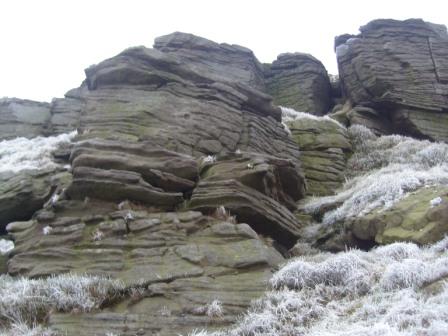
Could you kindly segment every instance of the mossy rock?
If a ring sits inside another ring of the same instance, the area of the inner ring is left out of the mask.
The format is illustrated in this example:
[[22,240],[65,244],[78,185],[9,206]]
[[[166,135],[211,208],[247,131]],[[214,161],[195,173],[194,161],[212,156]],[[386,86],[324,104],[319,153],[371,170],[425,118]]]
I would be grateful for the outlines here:
[[[382,244],[387,244],[399,241],[409,241],[421,244],[428,244],[436,242],[442,239],[448,233],[448,187],[440,186],[436,187],[430,187],[421,189],[414,193],[410,194],[389,209],[384,211],[377,211],[352,221],[349,226],[356,237],[365,240],[373,240],[377,243]],[[432,205],[431,201],[437,199],[439,196],[442,201],[437,205]]]

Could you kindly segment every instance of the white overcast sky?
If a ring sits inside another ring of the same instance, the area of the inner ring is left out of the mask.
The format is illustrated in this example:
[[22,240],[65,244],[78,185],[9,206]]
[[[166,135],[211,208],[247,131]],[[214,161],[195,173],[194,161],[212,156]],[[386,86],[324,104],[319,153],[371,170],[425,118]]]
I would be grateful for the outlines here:
[[46,101],[50,101],[52,97],[62,97],[64,93],[82,82],[85,68],[115,55],[127,47],[139,45],[152,46],[155,37],[178,31],[191,33],[219,42],[242,45],[252,49],[260,62],[271,62],[282,52],[305,52],[313,55],[322,61],[330,73],[338,73],[333,48],[334,36],[346,33],[357,33],[360,26],[375,18],[387,18],[402,19],[419,17],[435,23],[448,24],[448,1],[444,0],[376,0],[362,1],[336,0],[332,1],[312,0],[301,1],[285,0],[166,0],[148,1],[128,0],[124,1],[66,0],[0,0],[0,33],[1,39],[0,62],[0,97],[15,97]]

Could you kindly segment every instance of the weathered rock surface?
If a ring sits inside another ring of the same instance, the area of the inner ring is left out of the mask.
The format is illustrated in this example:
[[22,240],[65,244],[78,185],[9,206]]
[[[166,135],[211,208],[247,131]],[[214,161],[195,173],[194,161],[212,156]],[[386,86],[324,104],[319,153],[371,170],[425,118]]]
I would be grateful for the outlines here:
[[422,245],[434,243],[444,238],[448,230],[448,187],[432,187],[422,189],[412,194],[395,204],[392,208],[382,211],[377,211],[351,221],[347,226],[358,239],[374,241],[379,244],[387,244],[398,241],[411,241]]
[[50,116],[50,104],[14,98],[2,98],[0,101],[0,140],[11,139],[17,137],[21,137],[32,138],[38,136],[43,135]]
[[[15,222],[8,225],[9,233],[15,238],[16,246],[8,265],[10,274],[20,274],[34,277],[67,272],[107,275],[124,281],[126,285],[140,290],[136,295],[111,305],[103,311],[83,315],[55,314],[50,317],[49,326],[66,334],[96,335],[105,332],[104,320],[110,320],[109,328],[124,334],[150,335],[157,332],[161,335],[169,335],[211,325],[222,326],[233,322],[237,315],[247,308],[251,300],[263,293],[270,270],[284,259],[277,251],[258,238],[257,233],[246,224],[234,224],[204,216],[200,212],[150,213],[145,208],[118,210],[113,203],[90,200],[86,202],[76,201],[60,201],[45,210],[39,212],[34,220],[25,222]],[[205,308],[215,300],[222,302],[223,316],[216,318],[207,316]]]
[[298,236],[299,223],[289,210],[295,209],[297,200],[301,199],[304,194],[304,178],[298,173],[293,161],[270,156],[253,153],[234,153],[218,157],[216,162],[207,164],[202,170],[199,184],[194,190],[188,207],[210,213],[215,211],[218,207],[223,206],[239,221],[248,223],[259,232],[271,236],[277,241],[289,247],[294,244]]
[[29,219],[36,211],[42,208],[44,204],[57,190],[62,188],[68,184],[71,179],[71,174],[64,172],[59,172],[55,169],[49,169],[42,171],[32,170],[22,171],[17,173],[7,172],[0,173],[0,232],[4,231],[7,224],[13,221]]
[[[131,48],[86,70],[86,79],[80,88],[69,91],[64,99],[53,99],[46,128],[48,133],[62,133],[77,127],[79,134],[70,156],[73,179],[56,200],[48,203],[29,220],[9,223],[8,230],[17,244],[8,261],[9,274],[40,277],[69,272],[80,274],[100,274],[119,279],[136,291],[89,314],[51,314],[48,321],[49,327],[66,335],[98,335],[110,331],[124,335],[170,335],[190,332],[194,329],[225,326],[232,322],[264,291],[271,272],[284,259],[269,240],[258,236],[257,230],[291,246],[295,243],[299,223],[291,212],[304,193],[299,148],[282,126],[280,109],[274,106],[265,91],[262,68],[252,52],[242,47],[216,43],[188,34],[176,33],[157,39],[153,49],[141,47]],[[221,202],[226,194],[235,206],[238,223],[208,216],[196,211],[182,211],[184,202],[195,208],[212,212],[222,204],[233,211],[230,202]],[[222,302],[223,314],[218,316],[207,315],[207,307],[215,300]],[[208,155],[223,156],[224,160],[208,167],[199,166]],[[207,192],[208,208],[199,203],[201,192]],[[199,177],[200,168],[205,168],[203,177]],[[236,157],[236,152],[251,153]]]
[[280,55],[272,64],[266,66],[265,74],[267,91],[274,99],[274,103],[281,106],[292,108],[298,111],[306,112],[317,115],[322,115],[328,112],[332,103],[332,89],[326,69],[321,62],[309,54],[297,53],[286,53]]
[[74,178],[72,183],[66,192],[71,198],[80,199],[87,197],[120,202],[125,200],[138,201],[168,209],[173,209],[184,200],[183,193],[190,192],[195,185],[198,174],[197,162],[191,157],[166,150],[162,148],[156,149],[149,143],[135,143],[99,140],[80,141],[72,151],[71,158]]
[[390,120],[386,119],[388,118],[372,108],[360,106],[356,106],[347,113],[347,117],[350,125],[362,125],[370,129],[377,135],[387,135],[392,133],[393,126],[391,124]]
[[158,37],[155,41],[154,48],[168,54],[173,54],[192,69],[201,71],[205,73],[216,82],[238,82],[243,83],[262,91],[265,89],[263,69],[251,50],[241,46],[235,45],[230,45],[225,43],[219,44],[201,37],[190,34],[177,32],[164,36]]
[[288,121],[287,124],[291,132],[291,136],[301,149],[301,161],[306,179],[308,195],[322,196],[333,194],[336,189],[342,185],[348,157],[352,148],[345,128],[333,120],[325,118],[316,119],[304,117],[292,121]]
[[448,36],[446,27],[425,22],[419,19],[411,19],[406,21],[384,20],[375,20],[360,28],[361,34],[356,36],[346,35],[336,38],[335,42],[341,82],[346,95],[355,105],[372,105],[385,118],[391,121],[394,131],[414,136],[440,141],[448,141],[448,76],[447,58],[448,54]]

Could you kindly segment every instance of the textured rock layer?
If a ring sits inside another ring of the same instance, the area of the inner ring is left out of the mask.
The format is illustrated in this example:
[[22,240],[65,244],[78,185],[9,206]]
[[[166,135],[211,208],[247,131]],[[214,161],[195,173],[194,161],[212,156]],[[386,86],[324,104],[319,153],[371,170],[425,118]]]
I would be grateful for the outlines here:
[[295,53],[293,54],[281,54],[265,71],[267,90],[269,94],[273,96],[274,102],[278,105],[292,108],[298,111],[306,112],[317,115],[322,115],[328,112],[332,104],[331,93],[331,87],[328,75],[322,63],[309,54]]
[[345,93],[352,102],[357,105],[372,104],[384,117],[389,119],[395,131],[419,137],[423,137],[446,142],[448,138],[448,77],[447,57],[448,53],[448,36],[446,27],[425,22],[421,20],[412,19],[407,21],[384,20],[376,20],[360,28],[361,34],[357,36],[344,35],[336,38],[336,50],[341,80]]

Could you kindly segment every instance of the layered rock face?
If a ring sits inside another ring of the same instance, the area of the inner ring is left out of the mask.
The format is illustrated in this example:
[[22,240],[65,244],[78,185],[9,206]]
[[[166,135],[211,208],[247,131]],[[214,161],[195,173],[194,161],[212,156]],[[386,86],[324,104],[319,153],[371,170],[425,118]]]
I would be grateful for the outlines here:
[[347,161],[352,149],[345,127],[330,118],[313,118],[302,114],[294,120],[286,122],[291,132],[291,136],[301,148],[301,160],[307,184],[307,188],[306,193],[311,196],[321,196],[330,195],[341,186],[344,180],[344,176],[347,166]]
[[[114,203],[91,200],[85,201],[61,201],[39,212],[32,221],[12,223],[7,227],[17,244],[8,265],[9,273],[37,277],[69,272],[107,275],[123,281],[127,287],[135,288],[133,296],[122,298],[118,304],[109,306],[107,310],[86,314],[52,314],[49,323],[52,329],[66,335],[94,335],[103,334],[107,331],[129,335],[141,335],[186,333],[201,326],[222,327],[234,321],[238,315],[248,308],[250,301],[262,293],[271,274],[270,270],[284,259],[274,248],[269,246],[246,224],[234,224],[218,218],[207,217],[198,212],[150,212],[143,207],[132,209],[133,205],[122,206],[120,211]],[[219,301],[223,312],[218,316],[207,316],[207,307],[214,301]]]
[[267,65],[265,71],[267,92],[273,97],[275,104],[286,107],[292,108],[298,111],[311,113],[317,115],[325,115],[329,110],[332,103],[332,89],[326,69],[319,60],[308,54],[298,53],[287,53],[279,55],[277,59],[271,65]]
[[194,190],[189,204],[190,208],[208,212],[212,211],[222,205],[233,213],[238,221],[250,223],[261,233],[273,237],[287,248],[292,247],[299,234],[300,224],[290,211],[296,208],[295,203],[304,196],[304,178],[297,171],[292,161],[266,155],[251,153],[232,153],[227,155],[219,156],[215,162],[207,164],[202,168],[199,185]]
[[372,107],[380,113],[382,118],[388,119],[394,131],[417,137],[441,141],[448,141],[448,134],[446,130],[448,126],[448,68],[446,58],[448,51],[448,36],[446,27],[425,22],[417,18],[405,21],[385,20],[376,20],[360,28],[361,33],[357,36],[345,35],[338,37],[335,44],[341,81],[345,93],[355,105],[365,105]]
[[[43,277],[65,273],[102,275],[123,281],[126,290],[88,313],[64,313],[53,310],[39,321],[63,335],[98,335],[112,332],[122,335],[159,335],[188,334],[204,328],[211,330],[232,324],[263,293],[272,274],[290,252],[300,254],[316,253],[316,248],[337,251],[350,247],[410,240],[423,244],[438,240],[446,233],[448,194],[446,186],[446,145],[396,137],[375,136],[400,132],[434,140],[447,140],[447,29],[418,20],[405,21],[377,20],[362,28],[360,36],[337,37],[337,53],[342,82],[331,84],[322,63],[307,54],[283,54],[271,65],[262,66],[250,50],[236,45],[220,44],[189,34],[177,33],[157,38],[153,48],[134,47],[87,69],[84,83],[48,105],[15,99],[0,100],[0,140],[20,136],[32,137],[65,133],[77,128],[78,136],[64,149],[44,151],[60,164],[46,168],[40,160],[37,166],[0,171],[0,235],[6,229],[16,248],[0,257],[0,274],[6,266],[12,276]],[[332,116],[346,125],[366,125],[375,133],[358,126],[347,128],[328,117],[314,116],[327,113],[339,95],[339,85],[349,100]],[[416,179],[410,160],[417,160],[420,175]],[[409,165],[404,175],[396,164]],[[314,115],[275,106],[272,102]],[[440,185],[436,188],[423,188],[428,185]],[[416,193],[401,197],[410,190]]]
[[[271,103],[271,97],[266,94],[262,68],[250,50],[237,46],[216,43],[188,34],[177,33],[156,39],[154,50],[142,47],[131,48],[86,70],[86,79],[80,88],[69,91],[64,99],[54,99],[48,110],[47,131],[56,134],[77,128],[78,134],[70,151],[64,157],[72,164],[67,181],[54,186],[46,180],[38,191],[30,184],[27,200],[39,199],[39,205],[23,217],[7,218],[7,229],[17,245],[9,256],[8,269],[9,274],[39,277],[69,272],[79,274],[99,274],[122,280],[128,288],[134,288],[136,295],[126,296],[91,315],[50,314],[49,323],[50,328],[69,335],[96,335],[104,332],[104,321],[121,334],[170,335],[208,326],[219,327],[232,323],[264,289],[272,271],[284,258],[278,251],[292,246],[299,235],[300,223],[292,213],[305,191],[305,183],[300,164],[299,146],[291,139],[281,123],[281,111]],[[213,302],[218,302],[221,310],[217,317],[206,312]]]

